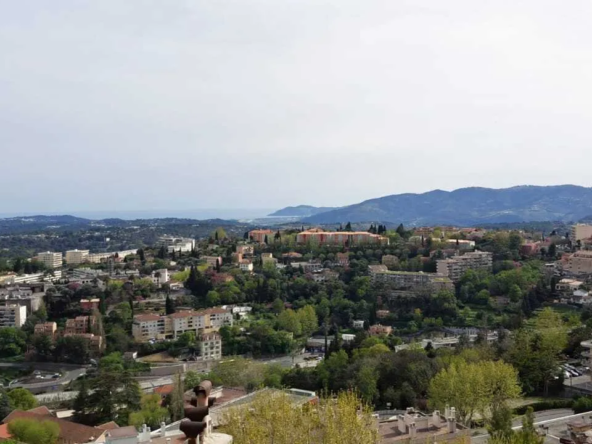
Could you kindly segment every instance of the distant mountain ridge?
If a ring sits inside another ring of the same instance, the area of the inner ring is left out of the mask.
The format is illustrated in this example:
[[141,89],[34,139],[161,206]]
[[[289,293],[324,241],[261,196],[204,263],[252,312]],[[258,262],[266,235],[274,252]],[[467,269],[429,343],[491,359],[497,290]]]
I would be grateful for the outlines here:
[[436,190],[419,194],[408,193],[388,196],[367,200],[360,203],[322,212],[303,218],[303,222],[314,224],[356,222],[381,222],[402,223],[413,226],[430,225],[455,225],[464,226],[488,223],[505,223],[539,221],[577,221],[592,214],[592,188],[570,185],[546,186],[534,186],[525,185],[502,189],[474,187],[464,188],[451,191]]
[[337,209],[337,207],[316,207],[308,205],[300,205],[298,206],[290,206],[274,212],[268,215],[271,217],[307,217]]

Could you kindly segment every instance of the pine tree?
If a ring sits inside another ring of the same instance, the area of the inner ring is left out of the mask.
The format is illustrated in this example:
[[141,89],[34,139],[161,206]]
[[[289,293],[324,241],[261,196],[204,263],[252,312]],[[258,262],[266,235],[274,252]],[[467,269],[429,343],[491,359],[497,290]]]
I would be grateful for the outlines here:
[[264,242],[267,246],[268,242],[268,237],[266,234],[264,238]]
[[145,257],[145,253],[143,249],[138,249],[137,253],[139,258],[142,263],[143,264],[144,264],[146,260]]
[[165,309],[166,315],[172,314],[176,312],[173,300],[169,297],[171,296],[167,294],[165,304]]
[[173,248],[171,255],[171,259],[174,261],[176,261],[176,253],[174,249]]
[[349,231],[350,232],[352,231],[352,227],[350,222],[347,222],[346,226],[345,227],[345,231]]
[[402,237],[406,237],[406,232],[404,227],[402,223],[397,227],[396,231],[398,235]]
[[219,240],[219,235],[217,230],[216,229],[214,236],[215,241],[218,242]]
[[217,259],[216,262],[216,269],[217,273],[220,273],[221,271],[221,264],[219,259]]
[[89,395],[88,384],[86,379],[82,379],[80,382],[79,390],[77,395],[73,402],[74,417],[74,421],[80,423],[85,424],[88,420],[88,416],[87,407],[89,400]]

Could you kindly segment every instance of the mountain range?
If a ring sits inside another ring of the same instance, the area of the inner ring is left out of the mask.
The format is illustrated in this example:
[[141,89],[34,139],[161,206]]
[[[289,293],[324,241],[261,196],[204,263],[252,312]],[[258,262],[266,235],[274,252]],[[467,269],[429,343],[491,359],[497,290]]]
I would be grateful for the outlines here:
[[316,207],[308,205],[301,205],[297,206],[290,206],[274,212],[268,215],[271,217],[309,217],[317,214],[326,212],[331,211],[337,209],[336,207]]
[[[493,223],[506,223],[540,221],[577,221],[592,214],[592,189],[574,185],[540,186],[523,185],[502,189],[475,187],[463,188],[452,191],[436,190],[418,194],[409,193],[392,195],[368,200],[348,206],[327,210],[323,208],[303,206],[311,214],[302,218],[303,222],[314,224],[356,222],[366,222],[401,223],[412,226],[431,225],[451,225],[466,226]],[[280,214],[294,207],[289,207],[273,214]]]

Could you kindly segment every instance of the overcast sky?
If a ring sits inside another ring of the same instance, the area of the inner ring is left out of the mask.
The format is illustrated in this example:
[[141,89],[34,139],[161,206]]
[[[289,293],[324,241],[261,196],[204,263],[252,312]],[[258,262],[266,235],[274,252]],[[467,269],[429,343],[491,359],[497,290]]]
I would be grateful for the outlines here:
[[2,192],[0,213],[203,208],[277,208],[293,204],[342,205],[390,194],[476,186],[503,187],[521,184],[592,184],[592,26],[591,1],[500,0],[207,0],[148,0],[36,1],[3,1],[0,10],[0,181]]

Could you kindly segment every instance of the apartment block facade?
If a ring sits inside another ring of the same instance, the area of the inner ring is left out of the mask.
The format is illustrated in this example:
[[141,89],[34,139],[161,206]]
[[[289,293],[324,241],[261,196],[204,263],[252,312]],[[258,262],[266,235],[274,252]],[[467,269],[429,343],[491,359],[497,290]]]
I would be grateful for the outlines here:
[[26,306],[22,305],[14,304],[7,304],[9,305],[0,306],[0,327],[15,327],[19,328],[23,326],[27,318],[27,310]]
[[216,331],[223,326],[232,326],[233,322],[232,312],[229,310],[216,308],[200,311],[184,311],[165,316],[150,314],[135,315],[132,327],[132,334],[135,340],[140,342],[159,339],[175,339],[180,335],[186,332],[193,332],[197,334],[204,333],[210,333]]
[[563,270],[566,273],[579,276],[584,275],[592,275],[592,251],[586,250],[580,250],[562,260],[562,264]]
[[76,318],[67,320],[65,325],[64,332],[65,336],[67,334],[85,334],[90,333],[92,328],[96,325],[96,318],[93,316],[77,316]]
[[478,251],[464,254],[464,255],[448,259],[442,259],[437,261],[437,274],[448,277],[454,282],[458,282],[462,277],[466,271],[471,269],[476,270],[483,270],[492,271],[493,257],[492,253]]
[[200,343],[200,353],[204,360],[218,360],[222,358],[222,341],[221,336],[216,332],[211,333],[206,333],[202,335]]
[[454,285],[452,281],[449,277],[441,275],[437,273],[411,272],[399,271],[383,271],[371,273],[371,278],[374,283],[382,283],[394,289],[408,290],[412,292],[415,291],[427,290],[431,291],[450,290],[454,290]]
[[89,254],[89,250],[79,250],[75,249],[77,250],[72,250],[66,251],[65,260],[68,265],[76,265],[81,264],[87,261]]
[[46,268],[50,269],[61,268],[63,259],[62,253],[51,252],[42,252],[37,255],[38,260],[44,264]]
[[315,231],[309,230],[297,234],[297,244],[303,244],[312,243],[320,245],[350,246],[359,245],[389,245],[389,239],[386,237],[366,232],[347,232],[343,231],[337,232],[328,232],[313,230]]
[[267,229],[262,229],[260,230],[253,230],[249,232],[249,238],[253,241],[259,243],[265,243],[267,237],[267,243],[273,242],[275,234],[275,232],[271,230]]
[[570,237],[571,241],[575,243],[579,240],[587,239],[592,237],[592,225],[584,224],[576,224],[571,227],[570,233]]

